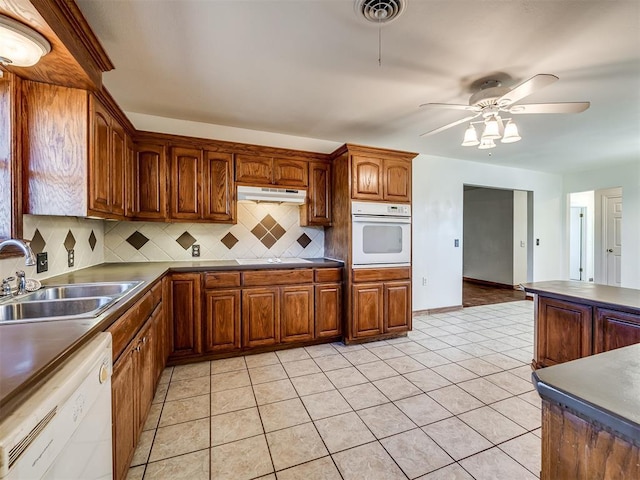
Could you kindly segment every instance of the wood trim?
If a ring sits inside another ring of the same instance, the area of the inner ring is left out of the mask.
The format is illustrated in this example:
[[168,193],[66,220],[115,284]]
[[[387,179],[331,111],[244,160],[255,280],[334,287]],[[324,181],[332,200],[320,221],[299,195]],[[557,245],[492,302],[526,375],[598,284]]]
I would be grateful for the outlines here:
[[396,280],[411,279],[411,267],[400,267],[398,268],[377,268],[357,269],[353,269],[353,283],[364,282],[385,281]]
[[263,286],[286,285],[309,283],[313,283],[313,269],[300,270],[266,270],[242,272],[242,283],[244,287]]
[[495,282],[463,276],[463,281],[469,282],[474,284],[483,285],[504,289],[521,290],[520,285],[514,285],[506,284]]
[[340,282],[342,278],[342,268],[324,268],[315,270],[314,276],[314,280],[316,283],[331,282]]
[[212,272],[204,274],[204,285],[205,289],[222,288],[229,288],[240,287],[241,283],[241,276],[240,272]]
[[419,154],[415,152],[410,152],[366,146],[354,144],[346,143],[330,154],[328,155],[332,160],[347,152],[350,154],[355,154],[367,156],[373,156],[383,158],[379,156],[386,158],[402,159],[411,161]]
[[103,86],[101,89],[95,92],[95,96],[99,99],[102,104],[109,112],[116,121],[125,131],[129,135],[134,135],[136,131],[135,127],[124,113],[120,107],[107,89]]
[[455,305],[457,306],[452,306],[429,309],[417,310],[412,312],[412,316],[415,317],[422,315],[428,315],[440,313],[446,313],[455,311],[459,311],[463,309],[463,305]]

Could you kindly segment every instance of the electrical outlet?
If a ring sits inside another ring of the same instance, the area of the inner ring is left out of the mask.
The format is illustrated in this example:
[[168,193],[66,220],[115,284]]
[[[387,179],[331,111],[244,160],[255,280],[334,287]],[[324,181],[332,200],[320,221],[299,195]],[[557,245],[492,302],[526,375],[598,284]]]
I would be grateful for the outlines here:
[[454,239],[454,247],[458,248],[459,246],[459,239]]
[[426,277],[422,277],[422,286],[426,286],[427,284],[427,279]]
[[36,260],[37,266],[36,264],[37,273],[40,273],[48,271],[48,256],[47,252],[44,252],[36,254]]
[[75,258],[74,249],[70,249],[69,251],[68,249],[68,267],[73,267],[75,262]]
[[196,244],[193,244],[192,247],[192,257],[200,257],[200,245]]
[[536,239],[536,246],[539,246],[540,244],[540,239]]
[[526,246],[525,241],[520,241],[520,247],[524,247],[523,248]]

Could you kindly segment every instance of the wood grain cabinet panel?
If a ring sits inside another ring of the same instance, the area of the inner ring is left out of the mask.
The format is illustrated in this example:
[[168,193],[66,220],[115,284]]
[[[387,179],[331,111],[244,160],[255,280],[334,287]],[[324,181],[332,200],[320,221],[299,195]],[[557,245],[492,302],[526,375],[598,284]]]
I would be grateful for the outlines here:
[[314,289],[312,285],[306,286],[295,286],[281,287],[280,291],[281,305],[281,314],[280,323],[281,329],[280,342],[286,342],[309,341],[314,339]]
[[131,173],[133,177],[131,184],[134,197],[134,214],[136,218],[155,220],[163,220],[167,218],[167,172],[165,156],[165,149],[163,145],[142,143],[136,143]]
[[374,284],[355,284],[352,288],[352,300],[353,304],[352,319],[352,335],[357,338],[383,334],[383,283],[376,283]]
[[353,155],[351,160],[352,162],[352,198],[363,200],[383,200],[383,163],[382,159],[357,155]]
[[149,320],[138,335],[135,341],[134,355],[137,380],[136,384],[137,392],[136,400],[137,400],[135,424],[138,432],[142,430],[154,395],[155,381],[155,333],[152,320]]
[[242,321],[243,339],[242,343],[243,347],[254,347],[274,345],[280,342],[280,302],[279,289],[276,287],[272,288],[251,288],[242,290]]
[[224,290],[206,290],[205,297],[204,344],[204,350],[207,352],[226,352],[240,349],[241,345],[241,296],[240,289]]
[[196,355],[202,352],[201,331],[201,289],[200,284],[201,278],[200,274],[173,274],[171,278],[170,291],[170,305],[168,310],[172,323],[172,348],[171,359]]
[[309,162],[309,179],[308,201],[306,206],[301,207],[300,224],[304,226],[331,226],[331,164],[322,162]]
[[384,284],[384,329],[385,333],[398,332],[404,332],[411,329],[411,281],[403,281],[401,282],[388,282]]
[[275,158],[273,161],[273,184],[281,186],[291,186],[308,187],[308,162],[304,161],[286,159],[282,158]]
[[135,382],[133,352],[128,350],[114,366],[111,380],[112,392],[112,424],[113,446],[113,475],[115,480],[124,480],[127,476],[128,471],[133,455],[136,442],[135,397],[136,386]]
[[594,354],[600,353],[627,346],[638,343],[640,343],[640,315],[616,311],[603,308],[596,308],[595,313],[594,336]]
[[127,147],[128,140],[123,128],[114,121],[112,122],[111,137],[111,172],[110,181],[111,189],[110,193],[111,213],[119,217],[125,218],[125,205],[126,191],[125,172],[127,161],[128,152]]
[[553,365],[584,357],[592,354],[592,307],[571,302],[543,297],[538,297],[538,322],[537,367]]
[[110,213],[111,197],[111,183],[110,178],[111,164],[110,160],[112,155],[111,148],[111,118],[108,112],[92,95],[90,98],[91,114],[91,133],[90,138],[91,150],[89,158],[89,206],[91,210],[106,213]]
[[224,153],[213,152],[204,150],[204,182],[203,187],[204,205],[203,218],[211,221],[227,223],[235,223],[236,219],[236,208],[235,191],[233,177],[233,155]]
[[340,283],[335,284],[315,285],[315,334],[316,338],[331,337],[341,335],[342,331],[342,287]]
[[273,159],[270,157],[266,157],[242,154],[236,154],[235,173],[236,171],[235,180],[238,182],[262,185],[270,185],[273,181]]
[[383,166],[384,177],[383,182],[383,197],[385,201],[400,202],[411,202],[411,162],[403,160],[384,159]]
[[202,150],[193,148],[174,147],[171,149],[170,170],[170,174],[171,218],[192,220],[201,218],[201,211],[203,202],[201,184],[203,165]]

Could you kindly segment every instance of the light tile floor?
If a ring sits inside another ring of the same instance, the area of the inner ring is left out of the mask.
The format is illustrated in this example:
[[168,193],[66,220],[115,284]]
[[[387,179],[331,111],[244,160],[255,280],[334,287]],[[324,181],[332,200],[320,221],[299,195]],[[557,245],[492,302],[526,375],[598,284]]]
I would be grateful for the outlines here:
[[128,476],[129,480],[140,479],[204,480],[297,479],[351,479],[505,480],[538,478],[540,467],[540,400],[530,381],[533,335],[533,302],[523,301],[467,308],[456,312],[414,317],[414,330],[403,338],[352,346],[330,344],[168,368],[163,375]]

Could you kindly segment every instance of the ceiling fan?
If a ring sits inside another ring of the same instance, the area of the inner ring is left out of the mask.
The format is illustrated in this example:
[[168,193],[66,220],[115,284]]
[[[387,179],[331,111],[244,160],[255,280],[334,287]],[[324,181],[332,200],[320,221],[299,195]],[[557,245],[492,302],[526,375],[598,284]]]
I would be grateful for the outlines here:
[[[472,122],[465,136],[464,146],[474,146],[480,144],[480,148],[492,148],[494,140],[502,137],[502,143],[510,143],[520,139],[514,124],[509,118],[505,128],[499,113],[515,114],[570,113],[579,113],[585,110],[590,106],[590,102],[537,103],[533,104],[519,104],[518,102],[540,89],[560,79],[556,76],[551,74],[538,74],[524,81],[512,88],[503,87],[500,81],[489,77],[475,82],[472,86],[479,90],[470,97],[468,105],[458,104],[432,103],[421,104],[419,107],[452,109],[465,111],[471,113],[466,117],[430,131],[424,133],[419,136],[426,136],[438,133],[460,124],[471,121],[481,116],[485,119],[481,122]],[[486,123],[485,132],[482,137],[483,142],[478,141],[472,123]],[[474,138],[468,138],[472,133]]]

